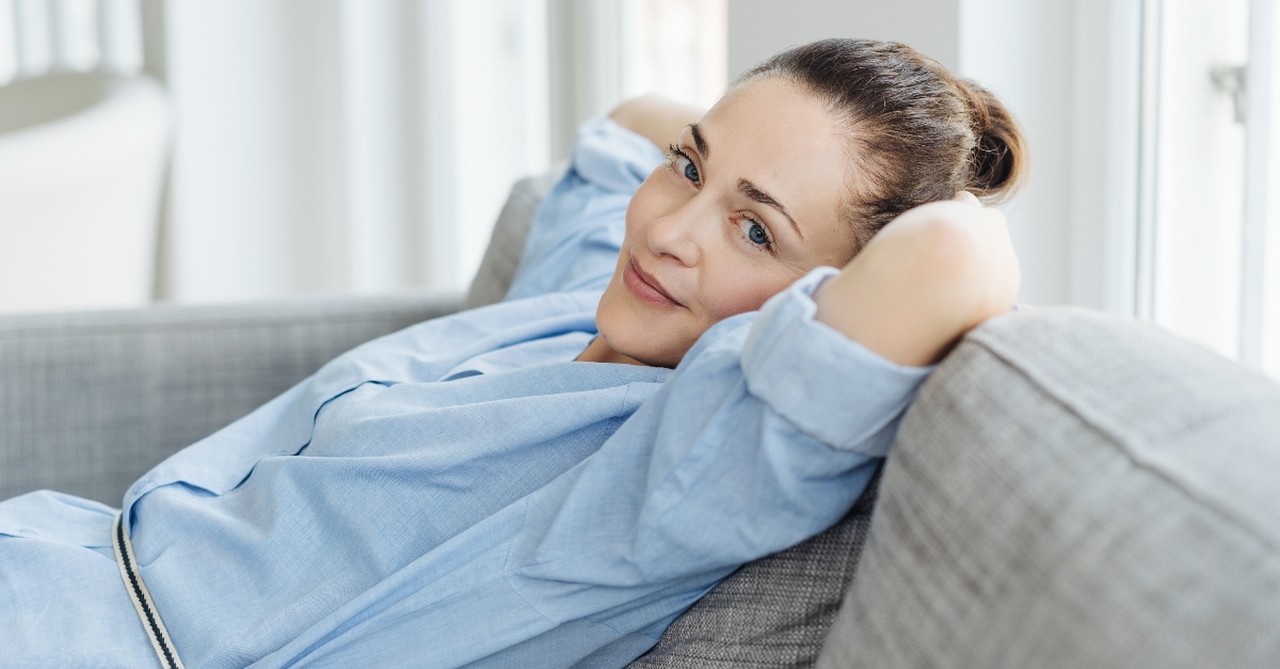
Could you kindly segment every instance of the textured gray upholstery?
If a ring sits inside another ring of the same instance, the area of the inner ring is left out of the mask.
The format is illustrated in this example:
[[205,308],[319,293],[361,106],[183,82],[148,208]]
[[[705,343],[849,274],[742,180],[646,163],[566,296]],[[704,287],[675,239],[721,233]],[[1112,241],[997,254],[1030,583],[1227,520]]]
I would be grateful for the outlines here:
[[1280,384],[1148,325],[1073,309],[1045,309],[1012,314],[987,324],[968,338],[926,383],[907,416],[884,474],[867,552],[825,649],[819,667],[1198,667],[1280,667]]
[[743,667],[813,667],[825,637],[840,606],[845,591],[854,578],[858,560],[867,537],[875,501],[876,487],[875,480],[842,522],[823,533],[789,549],[744,566],[719,584],[672,624],[656,646],[630,666],[648,669],[729,669]]
[[494,226],[480,266],[471,284],[464,303],[465,308],[472,308],[502,301],[510,287],[523,253],[531,221],[540,202],[565,172],[567,165],[557,165],[544,174],[521,179],[513,186]]
[[335,355],[362,341],[456,309],[461,297],[367,298],[233,306],[165,307],[98,313],[14,315],[0,317],[0,499],[43,487],[68,492],[118,506],[126,486],[164,457],[250,411],[312,372]]

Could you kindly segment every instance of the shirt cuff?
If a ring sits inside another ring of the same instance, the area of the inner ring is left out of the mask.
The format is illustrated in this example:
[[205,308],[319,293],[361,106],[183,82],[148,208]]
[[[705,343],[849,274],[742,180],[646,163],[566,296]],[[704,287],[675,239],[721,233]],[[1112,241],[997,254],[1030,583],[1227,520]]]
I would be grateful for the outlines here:
[[607,190],[630,193],[634,191],[665,158],[664,153],[648,139],[618,124],[607,117],[598,117],[587,122],[580,127],[572,158],[573,169],[585,180]]
[[919,387],[936,365],[921,367],[896,364],[815,319],[817,307],[812,297],[825,281],[839,272],[832,267],[817,268],[766,303],[753,325],[741,355],[748,390],[805,433],[833,447],[881,457],[887,453],[893,434],[883,435],[886,427],[894,424],[909,405]]

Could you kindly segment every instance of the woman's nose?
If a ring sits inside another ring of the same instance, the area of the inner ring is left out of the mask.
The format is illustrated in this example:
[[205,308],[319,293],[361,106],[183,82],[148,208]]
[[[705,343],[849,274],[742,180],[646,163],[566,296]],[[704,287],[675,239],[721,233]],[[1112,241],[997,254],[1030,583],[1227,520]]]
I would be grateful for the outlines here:
[[657,255],[671,256],[686,266],[695,266],[699,261],[702,248],[701,236],[706,233],[708,212],[699,210],[694,201],[690,200],[679,207],[658,218],[651,223],[647,232],[647,239],[650,250]]

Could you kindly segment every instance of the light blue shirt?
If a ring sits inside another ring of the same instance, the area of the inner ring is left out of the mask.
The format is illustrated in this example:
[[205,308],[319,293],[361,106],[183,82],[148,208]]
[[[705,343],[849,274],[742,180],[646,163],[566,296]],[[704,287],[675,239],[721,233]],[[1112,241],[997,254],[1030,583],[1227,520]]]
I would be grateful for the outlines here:
[[[860,495],[891,441],[902,413],[928,370],[894,365],[814,320],[813,290],[835,270],[815,270],[756,312],[727,319],[706,332],[676,370],[573,361],[595,334],[594,309],[616,261],[627,201],[662,155],[650,143],[605,119],[584,126],[569,171],[540,207],[512,293],[503,303],[420,324],[353,349],[253,413],[159,464],[129,489],[122,504],[141,570],[174,644],[188,667],[531,666],[623,666],[650,647],[674,618],[738,565],[803,541],[836,522]],[[156,661],[115,566],[108,533],[115,509],[69,496],[39,491],[0,503],[0,623],[4,666],[150,666]]]

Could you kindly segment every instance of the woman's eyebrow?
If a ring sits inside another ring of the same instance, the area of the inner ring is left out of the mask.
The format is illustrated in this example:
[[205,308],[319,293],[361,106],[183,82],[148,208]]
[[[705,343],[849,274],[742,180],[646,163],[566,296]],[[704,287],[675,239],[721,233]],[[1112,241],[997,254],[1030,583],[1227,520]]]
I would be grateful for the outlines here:
[[695,146],[699,154],[705,159],[709,158],[709,146],[705,140],[697,123],[693,123],[688,126],[692,134]]
[[774,208],[782,214],[787,219],[791,226],[803,242],[804,238],[798,225],[787,209],[787,208],[766,192],[762,190],[750,181],[741,177],[738,181],[738,188],[741,193],[750,199],[754,201]]

